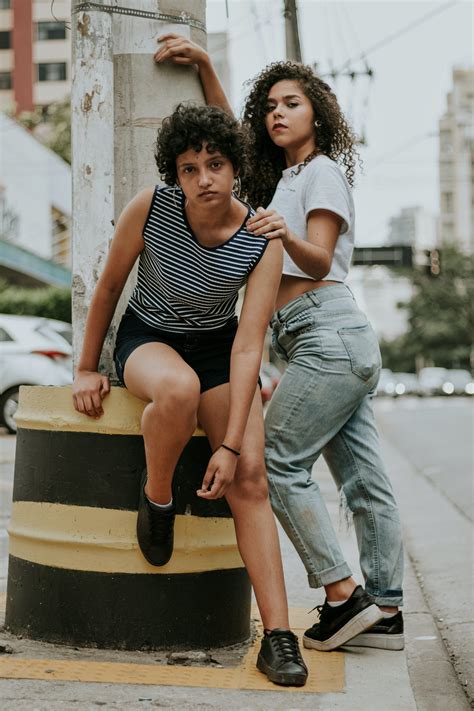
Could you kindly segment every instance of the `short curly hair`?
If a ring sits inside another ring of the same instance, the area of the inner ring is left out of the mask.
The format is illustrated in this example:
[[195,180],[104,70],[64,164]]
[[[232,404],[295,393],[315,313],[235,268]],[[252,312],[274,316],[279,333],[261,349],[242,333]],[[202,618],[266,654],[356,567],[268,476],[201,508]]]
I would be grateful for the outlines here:
[[271,63],[250,82],[251,88],[244,107],[243,121],[249,137],[249,175],[251,179],[243,184],[251,204],[267,206],[271,201],[282,171],[286,166],[283,149],[275,145],[269,136],[265,124],[266,110],[269,92],[273,85],[282,80],[297,81],[312,105],[315,119],[322,125],[317,128],[317,148],[330,158],[341,164],[345,171],[349,184],[353,186],[357,153],[355,147],[356,139],[340,108],[336,97],[328,84],[318,77],[310,66],[288,61]]
[[162,125],[158,132],[156,143],[155,159],[161,177],[167,185],[172,186],[177,184],[176,158],[191,148],[197,151],[201,150],[204,143],[208,144],[210,152],[218,151],[230,160],[235,171],[243,178],[246,172],[247,162],[247,145],[244,131],[238,122],[222,109],[212,106],[202,106],[180,103],[171,115],[163,120]]

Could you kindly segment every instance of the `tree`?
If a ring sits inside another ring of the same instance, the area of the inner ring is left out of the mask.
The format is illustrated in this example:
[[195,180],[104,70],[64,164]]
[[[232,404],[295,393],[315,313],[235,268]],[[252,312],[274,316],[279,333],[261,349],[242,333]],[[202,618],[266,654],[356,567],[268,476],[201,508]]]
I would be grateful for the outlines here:
[[430,276],[421,271],[415,271],[413,278],[415,289],[415,293],[409,302],[399,305],[408,311],[409,332],[390,342],[381,342],[384,365],[395,370],[415,370],[415,362],[451,368],[460,367],[469,369],[473,364],[474,347],[473,343],[474,325],[473,303],[474,289],[473,275],[474,269],[474,256],[464,254],[452,245],[445,245],[440,249],[441,257],[441,270],[439,276],[435,277]]
[[20,113],[17,119],[24,127],[31,131],[38,140],[56,153],[67,162],[71,165],[71,115],[70,96],[64,99],[53,103],[46,107],[38,107],[32,112],[24,112]]

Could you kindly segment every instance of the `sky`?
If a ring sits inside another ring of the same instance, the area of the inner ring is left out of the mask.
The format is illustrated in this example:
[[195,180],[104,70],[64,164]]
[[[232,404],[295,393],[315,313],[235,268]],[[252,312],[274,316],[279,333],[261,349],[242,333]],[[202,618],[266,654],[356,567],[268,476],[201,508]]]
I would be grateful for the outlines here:
[[[389,219],[405,207],[422,205],[435,216],[438,212],[438,123],[446,108],[446,96],[452,85],[453,66],[473,66],[472,4],[464,1],[419,2],[410,0],[340,1],[297,0],[303,61],[309,64],[317,63],[317,70],[323,75],[351,60],[350,69],[363,72],[368,65],[374,72],[372,80],[362,75],[352,83],[348,77],[325,78],[335,91],[343,110],[358,134],[365,136],[366,145],[359,147],[364,169],[358,173],[354,195],[356,206],[356,244],[383,244],[387,236]],[[226,0],[230,17],[226,17],[225,0],[207,0],[207,32],[228,31],[233,106],[239,114],[245,93],[244,82],[258,73],[267,63],[284,58],[283,0]]]

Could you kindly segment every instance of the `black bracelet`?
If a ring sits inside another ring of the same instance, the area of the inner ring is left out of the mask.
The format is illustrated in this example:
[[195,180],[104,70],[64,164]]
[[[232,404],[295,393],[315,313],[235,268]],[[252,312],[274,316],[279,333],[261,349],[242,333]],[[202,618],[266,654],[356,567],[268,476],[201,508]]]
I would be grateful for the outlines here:
[[223,443],[219,446],[231,452],[237,456],[238,458],[240,455],[240,451],[238,451],[230,447]]

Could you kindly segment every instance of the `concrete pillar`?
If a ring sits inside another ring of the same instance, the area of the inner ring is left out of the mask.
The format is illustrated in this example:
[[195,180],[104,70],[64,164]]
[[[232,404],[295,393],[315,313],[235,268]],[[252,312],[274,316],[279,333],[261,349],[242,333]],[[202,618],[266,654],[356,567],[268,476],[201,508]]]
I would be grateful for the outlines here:
[[[153,154],[156,132],[163,118],[170,114],[179,101],[203,102],[203,95],[197,75],[193,68],[168,65],[157,66],[153,59],[157,37],[164,31],[180,32],[205,46],[205,31],[186,25],[174,25],[149,18],[90,10],[73,14],[73,202],[73,301],[74,359],[76,364],[80,354],[88,305],[106,256],[113,233],[113,223],[129,200],[141,189],[159,182]],[[126,7],[135,10],[180,16],[184,13],[196,20],[204,22],[205,0],[176,0],[159,3],[155,0],[128,0]],[[134,273],[123,294],[104,346],[100,367],[103,372],[113,375],[112,352],[117,326],[131,291]]]

